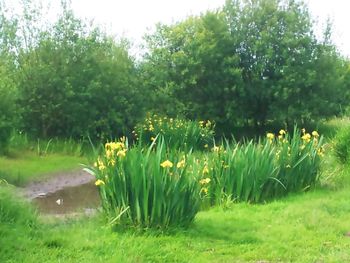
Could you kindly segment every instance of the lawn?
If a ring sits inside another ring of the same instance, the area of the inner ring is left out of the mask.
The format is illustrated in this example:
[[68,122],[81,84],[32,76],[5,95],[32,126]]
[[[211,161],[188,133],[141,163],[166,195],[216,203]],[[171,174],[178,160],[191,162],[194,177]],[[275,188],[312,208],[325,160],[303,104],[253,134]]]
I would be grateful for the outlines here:
[[36,229],[28,228],[24,229],[12,229],[8,226],[2,226],[5,235],[1,235],[0,242],[2,250],[0,257],[0,262],[350,262],[350,237],[343,235],[350,231],[350,201],[350,188],[348,184],[340,189],[320,189],[303,194],[296,194],[283,199],[262,205],[238,204],[228,204],[224,207],[218,207],[199,213],[193,225],[186,230],[182,229],[174,229],[166,233],[156,232],[149,230],[142,233],[133,229],[114,231],[108,227],[100,216],[66,221],[47,220]]
[[[164,232],[157,230],[133,228],[113,228],[108,225],[101,212],[92,217],[60,218],[45,216],[34,217],[29,204],[14,205],[10,202],[20,202],[12,195],[4,195],[1,191],[7,187],[0,187],[0,262],[208,262],[350,262],[350,220],[350,167],[338,163],[335,157],[328,152],[322,164],[321,183],[307,192],[297,192],[276,200],[261,204],[227,202],[218,206],[199,212],[194,221],[188,228],[171,228]],[[12,179],[21,171],[26,171],[20,178],[23,183],[40,177],[40,175],[77,167],[78,163],[84,162],[84,158],[60,154],[50,154],[42,156],[28,152],[17,156],[0,158],[0,166],[6,170]]]
[[31,181],[41,179],[57,172],[71,171],[71,170],[79,168],[79,164],[87,162],[86,158],[78,156],[56,153],[52,153],[44,155],[39,155],[32,151],[27,150],[19,152],[15,151],[8,156],[0,156],[0,178],[18,186],[22,186]]

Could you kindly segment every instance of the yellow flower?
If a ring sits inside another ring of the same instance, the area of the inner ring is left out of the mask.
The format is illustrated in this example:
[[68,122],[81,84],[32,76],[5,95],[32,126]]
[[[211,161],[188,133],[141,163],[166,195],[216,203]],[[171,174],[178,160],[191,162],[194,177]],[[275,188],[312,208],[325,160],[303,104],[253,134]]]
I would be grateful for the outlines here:
[[305,128],[302,128],[301,130],[304,135],[306,132]]
[[154,129],[153,125],[150,125],[149,127],[149,131],[153,131]]
[[203,126],[204,125],[204,121],[199,121],[200,126]]
[[312,134],[312,136],[317,137],[315,138],[319,137],[319,135],[317,131],[313,131]]
[[96,186],[105,185],[105,182],[99,179],[95,182],[95,184]]
[[167,160],[163,162],[159,165],[164,168],[170,167],[169,168],[173,167],[173,163],[171,161]]
[[281,135],[285,135],[286,133],[286,131],[282,129],[279,131],[280,136]]
[[211,179],[209,178],[205,178],[203,179],[202,179],[198,182],[202,185],[204,185],[210,183]]
[[207,166],[206,165],[203,169],[202,173],[204,174],[208,174],[209,172],[209,170]]
[[109,160],[108,164],[112,166],[115,166],[116,162],[115,159],[110,159],[112,160]]
[[126,155],[126,151],[128,150],[125,149],[123,150],[121,150],[117,152],[117,156],[120,157],[125,157]]
[[119,150],[125,148],[125,147],[124,143],[120,142],[109,142],[111,143],[106,143],[105,145],[105,149],[107,150],[116,151],[114,150]]
[[267,133],[266,137],[270,140],[273,140],[275,136],[273,133]]
[[220,148],[218,146],[214,146],[212,149],[213,152],[219,152]]
[[306,142],[310,142],[311,138],[311,135],[309,133],[305,133],[302,137],[302,139]]
[[150,140],[153,141],[156,139],[153,137],[151,137]]
[[211,122],[208,120],[206,124],[206,127],[209,128],[211,126]]
[[177,168],[183,168],[185,165],[185,161],[183,158],[183,160],[177,163]]
[[209,147],[207,143],[206,145],[205,143],[204,148],[208,148]]
[[109,158],[113,157],[113,151],[112,151],[108,149],[106,151],[106,155],[107,159],[111,159]]
[[202,188],[200,192],[202,193],[202,191],[205,195],[208,194],[208,188],[204,187],[205,188]]
[[97,164],[99,170],[101,171],[105,169],[106,167],[102,160],[98,157]]

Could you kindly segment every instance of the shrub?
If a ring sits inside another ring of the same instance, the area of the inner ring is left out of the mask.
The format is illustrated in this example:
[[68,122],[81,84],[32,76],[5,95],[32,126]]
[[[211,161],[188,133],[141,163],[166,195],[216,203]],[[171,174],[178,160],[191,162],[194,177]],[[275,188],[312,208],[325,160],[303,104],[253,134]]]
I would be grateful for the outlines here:
[[189,120],[185,120],[180,118],[172,118],[159,116],[155,115],[149,115],[143,122],[136,126],[134,134],[142,143],[148,144],[153,141],[158,134],[162,136],[167,147],[174,149],[181,149],[187,151],[191,149],[193,150],[204,149],[213,143],[214,137],[214,124],[209,121],[201,121],[197,122]]
[[350,128],[347,127],[339,130],[334,138],[333,145],[334,149],[334,153],[341,163],[346,163],[349,161],[350,151]]
[[131,224],[142,227],[147,227],[166,228],[169,226],[187,226],[193,221],[196,214],[199,209],[199,185],[193,170],[191,176],[188,169],[187,160],[190,155],[185,156],[174,151],[167,151],[163,138],[160,138],[156,146],[154,141],[148,149],[144,149],[139,145],[129,148],[127,142],[123,141],[119,142],[113,142],[105,144],[104,154],[98,158],[93,171],[97,179],[96,183],[99,187],[103,208],[106,213],[114,223],[118,221],[123,224]]

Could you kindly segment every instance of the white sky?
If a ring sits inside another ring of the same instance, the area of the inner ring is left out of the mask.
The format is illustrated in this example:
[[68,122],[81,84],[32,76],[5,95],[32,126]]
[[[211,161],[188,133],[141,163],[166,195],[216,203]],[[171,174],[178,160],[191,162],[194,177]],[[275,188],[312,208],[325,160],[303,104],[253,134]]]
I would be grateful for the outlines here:
[[[224,5],[225,0],[125,0],[71,0],[73,9],[76,15],[81,18],[93,19],[98,25],[102,26],[110,33],[117,36],[125,36],[137,45],[141,43],[142,37],[148,29],[152,29],[157,22],[168,23],[178,21],[192,14],[199,14],[209,9],[214,9]],[[343,54],[350,57],[350,31],[347,26],[350,26],[350,0],[305,0],[309,7],[314,19],[318,21],[318,25],[315,31],[320,34],[327,18],[330,18],[333,23],[333,40]],[[60,2],[56,0],[48,3]]]

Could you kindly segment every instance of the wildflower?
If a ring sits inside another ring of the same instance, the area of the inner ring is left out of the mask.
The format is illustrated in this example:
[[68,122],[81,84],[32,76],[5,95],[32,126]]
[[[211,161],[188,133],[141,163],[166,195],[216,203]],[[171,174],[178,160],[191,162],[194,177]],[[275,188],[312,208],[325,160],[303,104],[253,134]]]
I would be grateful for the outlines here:
[[149,127],[149,131],[153,131],[154,129],[153,125],[150,125]]
[[304,135],[306,133],[306,129],[304,128],[301,129],[301,130]]
[[207,143],[206,145],[205,143],[204,148],[208,148],[209,147]]
[[208,188],[204,187],[205,188],[202,188],[200,192],[202,193],[203,192],[206,196],[208,193]]
[[204,174],[208,174],[209,172],[209,170],[207,166],[206,165],[203,169],[202,173]]
[[312,134],[312,136],[317,137],[315,138],[319,137],[319,135],[317,131],[313,131]]
[[99,157],[97,161],[97,166],[100,171],[104,170],[106,168],[103,162]]
[[185,165],[185,161],[183,158],[183,160],[177,163],[177,168],[183,168]]
[[105,185],[104,181],[103,181],[99,179],[95,182],[95,184],[96,186]]
[[286,131],[282,129],[279,131],[280,136],[281,135],[285,135],[286,133]]
[[150,140],[153,141],[156,139],[153,137],[151,137]]
[[309,143],[311,139],[311,135],[309,133],[305,133],[302,137],[303,140],[308,143],[308,141]]
[[218,146],[214,146],[212,149],[213,152],[219,152],[220,148]]
[[203,127],[204,125],[204,121],[199,121],[200,126]]
[[106,151],[106,155],[107,159],[111,159],[109,158],[113,157],[113,151],[112,151],[108,149]]
[[110,159],[112,160],[109,160],[108,164],[112,166],[115,166],[116,162],[115,159]]
[[120,157],[125,157],[126,155],[126,151],[128,150],[125,149],[123,150],[121,150],[117,152],[117,156]]
[[321,148],[319,148],[317,152],[317,155],[321,157],[325,156],[324,155],[324,150]]
[[273,140],[275,136],[274,135],[273,133],[267,133],[266,137],[270,140]]
[[163,162],[159,165],[162,166],[164,168],[170,167],[169,168],[173,167],[173,163],[171,161],[167,160]]
[[209,178],[205,178],[203,179],[202,179],[198,182],[202,185],[204,185],[210,183],[211,179]]

